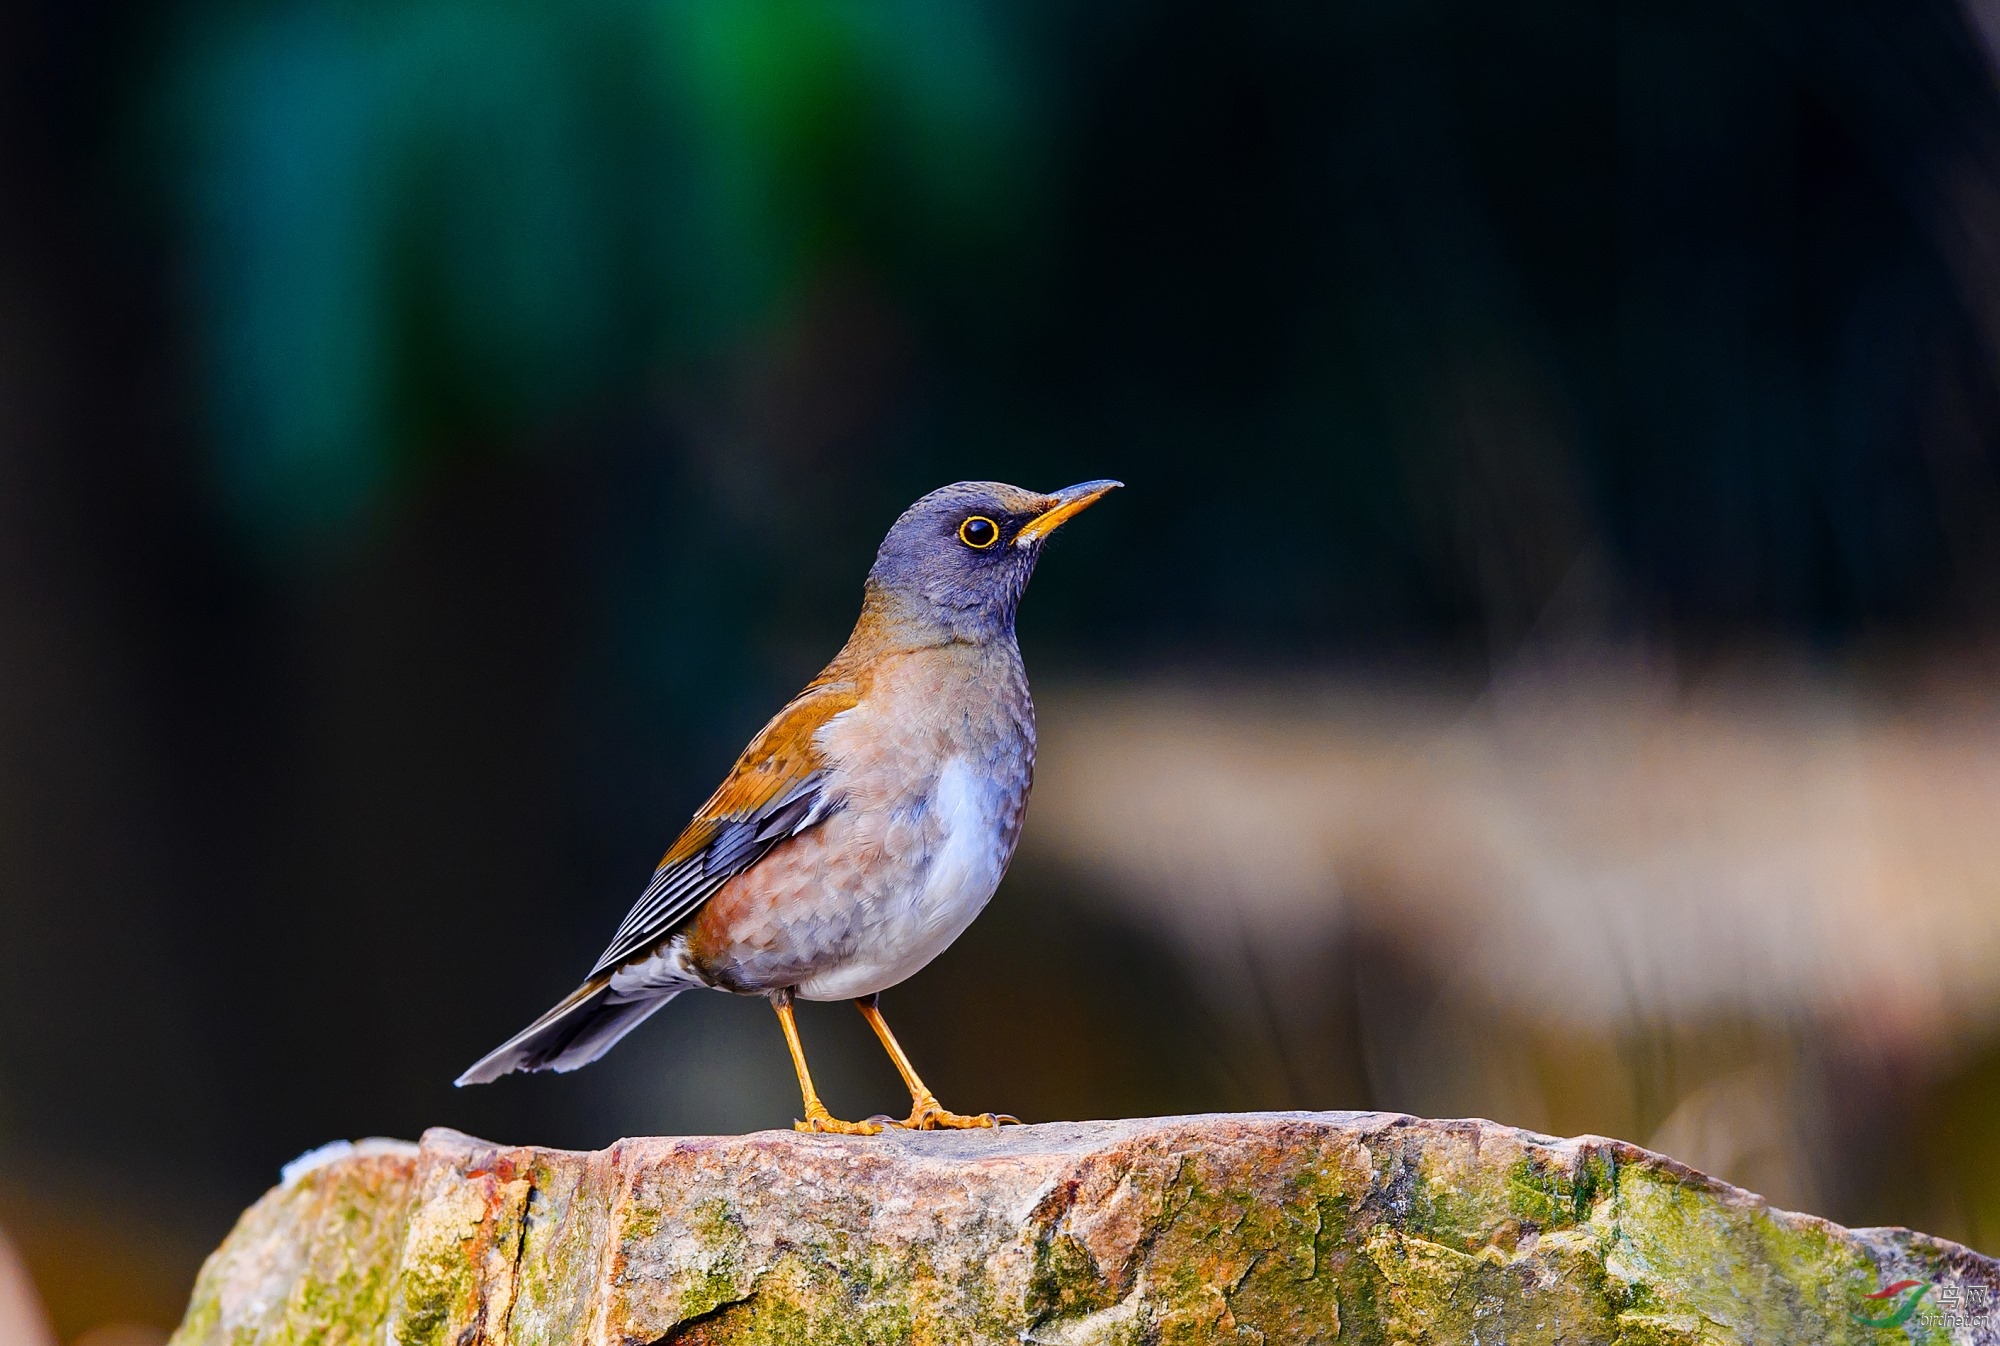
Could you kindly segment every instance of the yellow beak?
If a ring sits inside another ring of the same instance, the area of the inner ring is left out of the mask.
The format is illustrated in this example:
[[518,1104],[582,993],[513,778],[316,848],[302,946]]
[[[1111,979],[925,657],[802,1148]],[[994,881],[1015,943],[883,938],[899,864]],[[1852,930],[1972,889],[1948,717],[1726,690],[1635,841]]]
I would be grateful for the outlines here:
[[1039,540],[1113,490],[1123,486],[1121,481],[1102,479],[1079,484],[1054,493],[1049,499],[1055,503],[1023,526],[1015,536],[1013,546],[1023,546]]

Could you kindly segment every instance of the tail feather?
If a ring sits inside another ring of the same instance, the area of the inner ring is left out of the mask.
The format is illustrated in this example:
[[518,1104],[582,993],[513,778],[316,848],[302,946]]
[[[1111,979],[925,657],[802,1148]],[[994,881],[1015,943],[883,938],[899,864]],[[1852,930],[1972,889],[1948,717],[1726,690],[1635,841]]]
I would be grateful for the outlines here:
[[613,1002],[607,978],[593,978],[512,1038],[474,1064],[454,1082],[458,1087],[490,1082],[511,1071],[572,1071],[597,1059],[679,992],[671,991],[652,999]]

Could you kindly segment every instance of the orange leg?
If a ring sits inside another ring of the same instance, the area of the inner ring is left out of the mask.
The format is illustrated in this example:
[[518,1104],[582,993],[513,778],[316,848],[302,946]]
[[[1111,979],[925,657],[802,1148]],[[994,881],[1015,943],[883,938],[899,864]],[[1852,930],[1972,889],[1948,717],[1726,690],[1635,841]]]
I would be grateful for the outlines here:
[[818,1096],[810,1076],[794,1017],[792,991],[786,990],[770,996],[780,1022],[796,1071],[806,1114],[804,1120],[795,1122],[796,1131],[849,1135],[870,1135],[878,1133],[884,1128],[877,1122],[847,1122],[832,1117]]
[[988,1113],[975,1116],[961,1115],[944,1110],[934,1095],[919,1077],[880,1013],[875,995],[856,999],[857,1008],[875,1032],[911,1093],[914,1107],[909,1117],[896,1125],[911,1129],[971,1129],[996,1127],[1004,1122],[1016,1123],[1019,1119],[1003,1114]]

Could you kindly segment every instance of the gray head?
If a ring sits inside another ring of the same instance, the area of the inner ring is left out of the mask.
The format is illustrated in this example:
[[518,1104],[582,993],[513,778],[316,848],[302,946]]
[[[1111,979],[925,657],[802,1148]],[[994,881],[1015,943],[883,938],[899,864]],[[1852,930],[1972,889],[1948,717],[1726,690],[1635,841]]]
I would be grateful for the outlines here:
[[881,618],[927,628],[946,638],[980,640],[1011,634],[1019,600],[1050,532],[1122,483],[1098,479],[1047,495],[996,482],[960,482],[929,493],[907,509],[885,536],[867,580],[868,608]]

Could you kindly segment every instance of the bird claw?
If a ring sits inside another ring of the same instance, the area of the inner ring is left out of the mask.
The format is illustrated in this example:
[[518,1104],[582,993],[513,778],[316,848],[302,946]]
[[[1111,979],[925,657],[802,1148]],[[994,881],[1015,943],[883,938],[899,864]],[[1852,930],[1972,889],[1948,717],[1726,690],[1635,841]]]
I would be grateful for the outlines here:
[[808,1115],[806,1119],[794,1122],[794,1130],[801,1133],[848,1135],[878,1135],[885,1127],[875,1119],[859,1122],[843,1121],[823,1112]]
[[974,1115],[965,1115],[949,1112],[932,1101],[928,1105],[919,1104],[908,1118],[890,1123],[902,1129],[917,1130],[948,1129],[995,1129],[1004,1124],[1020,1124],[1019,1119],[1010,1115],[991,1112]]

